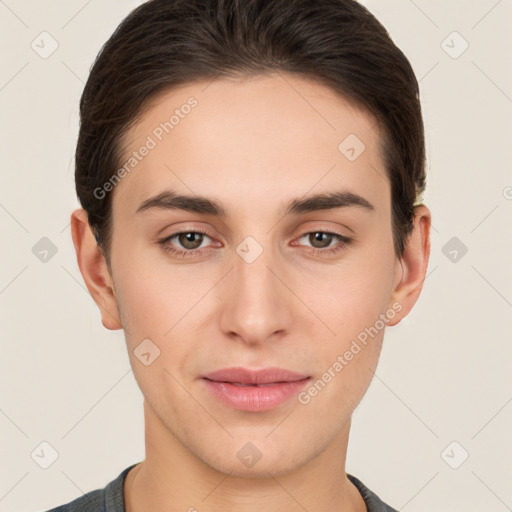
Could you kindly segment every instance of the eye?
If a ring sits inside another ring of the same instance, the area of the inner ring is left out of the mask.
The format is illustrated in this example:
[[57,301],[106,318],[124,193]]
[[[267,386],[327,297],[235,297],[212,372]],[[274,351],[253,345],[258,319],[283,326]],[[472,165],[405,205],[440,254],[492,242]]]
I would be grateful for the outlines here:
[[[202,252],[206,248],[201,246],[205,238],[210,238],[205,231],[199,230],[187,231],[181,231],[173,234],[158,242],[166,252],[184,257]],[[181,249],[174,244],[176,243],[181,245],[182,249]],[[172,242],[175,238],[176,239],[175,243]]]
[[[342,250],[352,242],[352,239],[339,234],[326,231],[316,231],[303,234],[298,240],[305,238],[312,244],[311,251],[315,254],[332,254]],[[331,245],[331,242],[338,240],[335,245]]]
[[[206,232],[199,229],[196,230],[182,231],[174,233],[158,242],[162,247],[165,252],[181,257],[187,257],[201,254],[204,250],[209,250],[213,247],[201,247],[206,238],[211,239]],[[298,240],[306,239],[313,245],[309,247],[309,252],[318,255],[334,254],[342,250],[352,242],[352,239],[345,236],[327,231],[316,231],[303,234]],[[332,241],[338,241],[333,246]],[[294,242],[293,245],[301,245]]]

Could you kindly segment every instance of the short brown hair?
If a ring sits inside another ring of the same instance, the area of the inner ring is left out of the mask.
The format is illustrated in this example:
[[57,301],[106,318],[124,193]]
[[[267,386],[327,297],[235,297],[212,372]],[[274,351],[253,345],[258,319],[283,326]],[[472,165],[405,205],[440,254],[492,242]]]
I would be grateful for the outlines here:
[[132,11],[122,22],[102,48],[92,67],[80,101],[80,127],[75,158],[76,191],[82,207],[87,211],[90,226],[109,264],[110,245],[112,232],[112,191],[99,200],[94,192],[113,176],[121,163],[121,138],[136,121],[148,100],[163,90],[191,82],[226,76],[255,75],[278,71],[297,73],[327,86],[372,114],[379,124],[386,171],[391,186],[392,224],[395,254],[401,256],[413,225],[415,201],[425,189],[425,142],[418,83],[408,60],[376,18],[363,6],[354,0],[150,0]]

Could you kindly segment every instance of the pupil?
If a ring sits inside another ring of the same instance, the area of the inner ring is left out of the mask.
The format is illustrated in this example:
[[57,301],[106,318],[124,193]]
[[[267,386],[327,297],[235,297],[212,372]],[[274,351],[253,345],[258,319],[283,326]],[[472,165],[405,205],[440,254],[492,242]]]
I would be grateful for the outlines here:
[[[328,238],[333,235],[331,235],[327,233],[319,232],[317,232],[313,234],[316,242],[324,242],[323,246],[322,244],[321,247],[323,247],[330,245],[329,244],[330,239]],[[327,240],[327,243],[325,243],[324,234]]]
[[182,235],[183,238],[184,236],[184,243],[182,240],[182,243],[185,247],[193,249],[196,248],[200,245],[200,241],[193,241],[196,236],[196,235],[200,238],[202,235],[198,233],[189,232]]

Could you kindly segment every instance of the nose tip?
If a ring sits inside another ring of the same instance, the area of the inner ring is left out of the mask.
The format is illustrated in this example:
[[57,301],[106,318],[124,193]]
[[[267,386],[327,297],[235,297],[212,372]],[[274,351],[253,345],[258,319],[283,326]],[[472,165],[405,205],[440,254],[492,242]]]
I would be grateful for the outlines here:
[[[285,296],[288,292],[269,265],[269,255],[263,250],[250,264],[244,256],[237,255],[233,270],[230,275],[224,288],[224,305],[221,317],[221,329],[232,338],[237,338],[253,345],[261,343],[270,338],[284,333],[289,327],[291,319],[289,304]],[[253,241],[248,240],[243,248],[248,249],[243,255],[254,257],[256,247]]]

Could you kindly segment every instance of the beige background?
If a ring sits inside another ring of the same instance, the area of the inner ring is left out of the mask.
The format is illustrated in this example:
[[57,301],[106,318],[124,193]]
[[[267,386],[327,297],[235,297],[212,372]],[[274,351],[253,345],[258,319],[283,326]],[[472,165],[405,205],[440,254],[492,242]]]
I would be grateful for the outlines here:
[[[382,357],[372,385],[354,415],[347,469],[393,506],[407,512],[500,512],[512,509],[512,273],[510,269],[512,258],[512,190],[511,153],[512,131],[511,0],[367,0],[363,3],[379,18],[411,62],[420,82],[428,146],[428,189],[424,200],[433,213],[432,254],[424,290],[416,307],[403,323],[387,330]],[[79,273],[70,234],[69,217],[75,206],[73,157],[78,127],[78,101],[92,60],[123,17],[140,2],[123,0],[0,0],[0,65],[1,154],[0,221],[2,232],[0,276],[1,346],[0,369],[0,511],[38,511],[65,503],[92,489],[103,487],[124,468],[144,458],[142,398],[131,371],[122,333],[105,330]],[[44,60],[30,46],[44,30],[59,44],[55,52]],[[51,240],[57,252],[42,263],[32,250],[43,236]],[[52,448],[59,456],[46,470],[40,466],[51,462]]]

